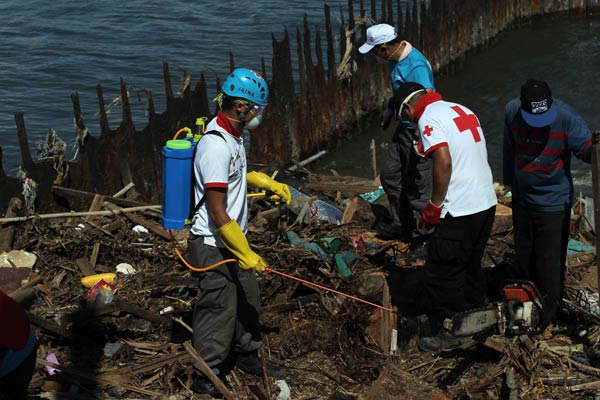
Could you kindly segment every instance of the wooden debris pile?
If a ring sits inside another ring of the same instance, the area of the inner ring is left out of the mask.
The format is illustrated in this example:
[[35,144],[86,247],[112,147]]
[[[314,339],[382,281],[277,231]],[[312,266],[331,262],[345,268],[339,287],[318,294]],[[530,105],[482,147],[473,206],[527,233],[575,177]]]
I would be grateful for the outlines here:
[[[267,198],[251,198],[250,242],[273,269],[383,307],[372,306],[297,280],[266,272],[260,276],[263,305],[261,324],[264,337],[263,358],[286,367],[285,377],[278,381],[267,376],[258,379],[232,369],[224,382],[226,398],[249,399],[281,399],[289,389],[292,399],[381,399],[578,398],[600,390],[600,351],[600,316],[592,300],[597,291],[593,253],[580,252],[569,257],[566,303],[569,312],[560,324],[537,336],[479,338],[470,348],[439,355],[420,352],[416,346],[417,335],[427,329],[417,302],[423,262],[409,260],[407,244],[380,240],[371,229],[379,199],[374,205],[354,196],[354,186],[367,185],[359,179],[320,177],[311,179],[309,185],[320,184],[320,197],[346,209],[340,226],[308,219],[308,224],[284,206],[275,206]],[[93,215],[36,218],[1,228],[0,233],[4,246],[34,254],[37,258],[27,283],[10,289],[32,304],[28,311],[39,337],[38,364],[29,392],[40,398],[61,398],[56,393],[77,392],[77,398],[199,398],[189,390],[196,353],[189,347],[191,313],[196,292],[196,281],[176,256],[169,234],[159,224],[159,211],[148,205],[125,213],[116,203],[96,201]],[[511,262],[512,247],[510,207],[500,206],[483,264],[491,277],[497,277]],[[116,273],[115,291],[94,291],[81,285],[81,278],[100,273]],[[573,235],[583,242],[594,242],[580,213],[574,220]],[[186,232],[175,232],[175,243],[185,255]],[[511,204],[500,187],[498,193],[501,203]],[[394,308],[399,313],[390,313],[381,308]],[[8,240],[5,229],[13,230]]]

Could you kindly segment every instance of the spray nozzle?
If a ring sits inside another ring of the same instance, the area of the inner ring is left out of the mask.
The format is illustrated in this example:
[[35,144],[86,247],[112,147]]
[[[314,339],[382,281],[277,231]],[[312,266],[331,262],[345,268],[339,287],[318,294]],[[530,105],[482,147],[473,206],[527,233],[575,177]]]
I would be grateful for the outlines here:
[[196,125],[199,127],[198,132],[199,134],[203,134],[205,132],[206,126],[207,117],[200,117],[196,119]]

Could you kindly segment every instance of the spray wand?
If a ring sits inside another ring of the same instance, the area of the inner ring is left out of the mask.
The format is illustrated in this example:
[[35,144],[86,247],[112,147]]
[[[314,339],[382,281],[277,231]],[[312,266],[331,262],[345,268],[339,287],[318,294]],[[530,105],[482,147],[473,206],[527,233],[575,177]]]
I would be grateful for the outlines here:
[[[352,295],[347,294],[325,286],[278,271],[269,267],[265,267],[265,271],[279,275],[288,279],[294,280],[310,286],[334,293],[341,296],[351,299],[351,300],[363,303],[375,308],[381,309],[390,313],[394,313],[394,309],[376,304]],[[203,268],[197,268],[190,264],[181,253],[177,247],[172,231],[169,230],[171,241],[177,255],[186,267],[195,272],[205,272],[215,268],[223,264],[234,262],[237,262],[237,259],[226,259]]]

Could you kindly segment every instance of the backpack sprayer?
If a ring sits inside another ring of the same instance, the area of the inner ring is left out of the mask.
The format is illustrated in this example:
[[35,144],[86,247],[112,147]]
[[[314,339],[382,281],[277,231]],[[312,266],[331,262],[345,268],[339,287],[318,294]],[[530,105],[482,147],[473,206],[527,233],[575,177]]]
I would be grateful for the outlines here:
[[[190,222],[191,197],[193,162],[196,146],[205,132],[205,126],[206,118],[197,118],[196,124],[200,133],[194,134],[190,128],[186,127],[179,129],[171,140],[167,141],[161,152],[163,160],[162,166],[163,178],[162,208],[161,223],[163,227],[168,230],[174,250],[182,263],[191,270],[197,272],[205,272],[226,263],[237,262],[237,259],[226,259],[203,268],[197,268],[188,262],[177,247],[172,231],[184,229]],[[307,285],[331,292],[391,313],[395,312],[391,308],[385,307],[297,277],[280,272],[265,266],[265,270],[287,278],[301,282]],[[185,131],[185,138],[179,139],[177,138]]]
[[[235,259],[228,259],[204,268],[197,268],[191,265],[183,256],[177,247],[172,231],[184,229],[190,222],[191,192],[185,188],[191,189],[193,185],[192,180],[193,162],[196,146],[205,132],[206,117],[196,119],[199,133],[194,134],[190,128],[186,127],[179,129],[175,134],[172,139],[167,141],[161,152],[163,159],[162,167],[163,177],[163,187],[161,225],[169,231],[170,236],[173,247],[179,259],[191,270],[197,272],[204,272],[229,262],[235,262]],[[179,136],[185,132],[185,137],[179,140]]]

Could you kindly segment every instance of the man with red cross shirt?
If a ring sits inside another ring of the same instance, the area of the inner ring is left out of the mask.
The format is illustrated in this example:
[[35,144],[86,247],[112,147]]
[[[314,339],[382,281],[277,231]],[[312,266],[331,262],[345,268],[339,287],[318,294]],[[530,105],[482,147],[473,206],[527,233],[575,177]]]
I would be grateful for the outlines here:
[[423,211],[419,224],[423,226],[437,226],[429,243],[424,271],[424,291],[430,308],[428,312],[432,328],[440,332],[435,336],[421,338],[419,348],[428,351],[450,350],[464,345],[469,339],[452,337],[446,330],[440,330],[444,319],[464,310],[481,306],[485,300],[485,285],[481,262],[494,219],[497,200],[493,184],[492,174],[487,159],[486,141],[478,119],[472,111],[462,105],[442,100],[442,96],[435,92],[428,93],[423,86],[417,83],[405,83],[395,92],[402,117],[418,124],[423,153],[433,160],[433,186],[431,198]]

